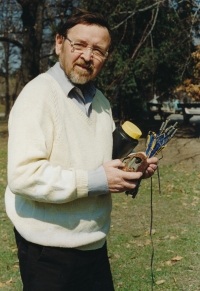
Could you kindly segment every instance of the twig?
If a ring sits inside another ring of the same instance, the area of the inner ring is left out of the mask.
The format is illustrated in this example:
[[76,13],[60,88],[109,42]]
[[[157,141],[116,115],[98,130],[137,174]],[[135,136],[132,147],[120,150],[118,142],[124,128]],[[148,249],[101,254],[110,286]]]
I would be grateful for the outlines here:
[[[155,17],[154,16],[154,11],[152,11],[152,15],[151,19],[148,23],[144,31],[141,39],[139,43],[133,53],[126,66],[119,76],[107,87],[109,88],[118,81],[120,80],[121,76],[125,75],[124,74],[128,69],[130,63],[135,57],[139,50],[142,45],[146,40],[152,32],[153,28],[154,29],[158,14],[159,9],[159,5],[157,5]],[[146,33],[150,25],[152,23],[153,21],[153,23],[148,33],[147,34]],[[146,36],[144,35],[146,34]]]
[[[131,14],[127,17],[121,22],[117,25],[110,29],[112,29],[112,30],[116,29],[120,26],[126,21],[130,18],[135,14],[138,12],[141,12],[146,11],[153,8],[153,7],[158,6],[160,6],[158,5],[162,2],[161,0],[147,7],[133,11],[133,12],[127,12],[129,13]],[[124,13],[128,13],[126,12],[124,12]],[[123,13],[122,11],[121,14]]]

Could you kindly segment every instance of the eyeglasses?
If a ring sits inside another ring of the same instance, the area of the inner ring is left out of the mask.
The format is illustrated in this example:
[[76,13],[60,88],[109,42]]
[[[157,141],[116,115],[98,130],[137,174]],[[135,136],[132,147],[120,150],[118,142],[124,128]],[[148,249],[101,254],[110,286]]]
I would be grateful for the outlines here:
[[87,49],[91,50],[92,56],[97,59],[101,61],[106,59],[108,55],[108,51],[104,51],[98,48],[94,48],[90,47],[83,43],[77,43],[69,39],[68,37],[64,36],[62,37],[70,42],[72,49],[72,51],[80,54],[85,52]]

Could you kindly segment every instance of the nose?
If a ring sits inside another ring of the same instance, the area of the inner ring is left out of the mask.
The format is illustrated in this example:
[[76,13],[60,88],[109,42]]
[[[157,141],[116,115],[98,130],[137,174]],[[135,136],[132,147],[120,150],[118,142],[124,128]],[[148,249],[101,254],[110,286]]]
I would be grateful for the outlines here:
[[92,56],[93,58],[93,49],[89,47],[85,48],[84,52],[83,50],[84,59],[89,61],[89,59],[90,61]]

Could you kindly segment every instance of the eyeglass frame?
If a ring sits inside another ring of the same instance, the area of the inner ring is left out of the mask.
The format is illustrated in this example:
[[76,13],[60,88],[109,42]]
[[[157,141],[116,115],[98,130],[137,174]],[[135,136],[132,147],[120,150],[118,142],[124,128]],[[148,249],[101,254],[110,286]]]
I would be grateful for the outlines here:
[[[80,53],[85,51],[86,49],[90,49],[93,57],[93,55],[97,56],[94,53],[95,48],[93,48],[89,46],[84,46],[84,44],[77,42],[75,42],[71,40],[66,36],[62,35],[62,36],[64,39],[69,41],[72,48],[73,49],[74,49],[74,45],[79,44],[83,46],[84,48],[84,50],[80,50]],[[107,59],[109,51],[108,53],[108,49],[107,51],[103,51],[100,49],[97,50],[101,53],[102,53],[102,58],[99,54],[99,57],[103,60]],[[104,57],[103,55],[104,53]]]

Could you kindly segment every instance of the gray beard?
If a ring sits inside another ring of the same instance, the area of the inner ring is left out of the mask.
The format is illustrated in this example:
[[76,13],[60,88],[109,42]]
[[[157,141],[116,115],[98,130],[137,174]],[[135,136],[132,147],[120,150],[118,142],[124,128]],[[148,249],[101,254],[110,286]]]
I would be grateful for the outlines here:
[[69,79],[72,83],[77,84],[83,84],[81,85],[88,83],[91,79],[91,75],[81,75],[73,71],[71,71],[68,76]]
[[93,72],[93,71],[92,67],[88,72],[84,74],[83,72],[77,72],[73,67],[69,73],[67,73],[67,71],[65,69],[64,61],[62,57],[60,59],[60,64],[68,78],[72,83],[77,84],[83,85],[84,84],[88,83],[92,78],[91,76]]

